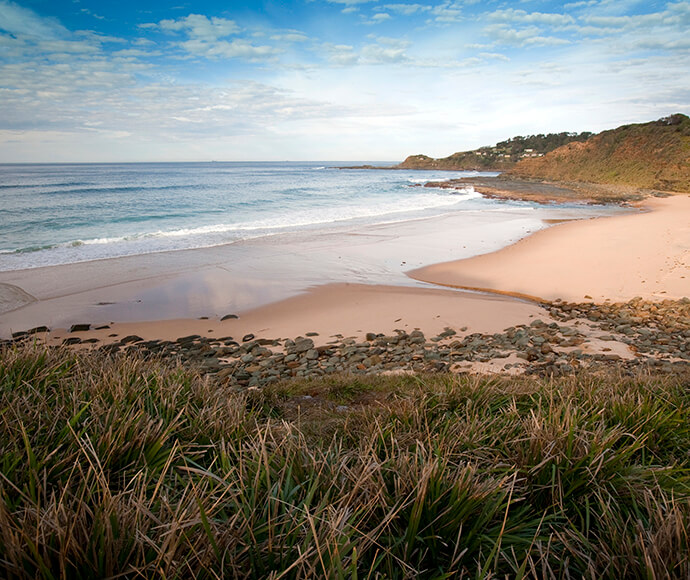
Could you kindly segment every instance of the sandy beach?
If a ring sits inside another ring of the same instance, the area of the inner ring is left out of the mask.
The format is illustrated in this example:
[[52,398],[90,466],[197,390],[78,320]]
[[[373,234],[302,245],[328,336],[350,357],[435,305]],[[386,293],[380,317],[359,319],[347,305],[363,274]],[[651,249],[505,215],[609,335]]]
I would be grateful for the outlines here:
[[[461,248],[445,243],[438,228],[453,229],[452,217],[437,219],[431,224],[380,226],[367,231],[293,244],[287,253],[279,246],[258,242],[246,245],[229,266],[227,248],[214,248],[5,273],[0,276],[5,300],[21,307],[0,315],[0,331],[7,337],[14,332],[45,324],[51,328],[50,340],[56,344],[68,336],[69,325],[80,322],[109,327],[79,335],[105,343],[133,334],[148,340],[172,340],[190,334],[215,337],[253,335],[275,339],[311,333],[317,346],[336,336],[361,338],[368,332],[387,333],[420,329],[430,337],[452,327],[460,337],[475,333],[491,334],[538,319],[554,323],[547,310],[521,296],[542,300],[597,301],[625,301],[637,296],[650,299],[679,298],[690,294],[690,197],[683,195],[646,201],[641,212],[622,216],[562,223],[522,239],[516,244],[478,257],[441,263],[412,271],[408,279],[404,273],[416,261],[434,261],[462,253]],[[390,267],[384,272],[368,272],[359,258],[374,251]],[[348,268],[355,272],[354,283],[332,283],[336,271],[347,274]],[[395,284],[364,285],[370,274]],[[485,289],[491,293],[471,293],[441,287]],[[334,246],[340,248],[338,260],[333,260]],[[221,321],[226,314],[239,316]]]
[[[498,250],[504,245],[558,221],[601,214],[598,209],[561,207],[541,208],[525,205],[496,207],[502,218],[498,224],[491,211],[474,211],[469,221],[464,215],[449,214],[438,217],[332,231],[261,238],[241,243],[193,250],[149,254],[0,273],[0,338],[41,325],[56,329],[68,328],[73,324],[150,323],[154,321],[188,320],[190,324],[202,317],[216,321],[228,314],[241,314],[244,321],[248,312],[271,305],[271,317],[280,316],[275,303],[301,295],[305,299],[296,306],[288,302],[285,311],[290,315],[299,306],[302,320],[308,321],[317,300],[308,296],[324,295],[333,314],[333,334],[354,317],[350,312],[337,313],[343,301],[343,293],[334,298],[331,285],[349,284],[351,289],[364,285],[397,288],[395,301],[401,301],[401,288],[415,289],[410,298],[424,303],[441,290],[438,286],[410,278],[405,272],[413,268]],[[363,322],[352,325],[367,331],[391,322],[360,310]],[[461,303],[467,298],[463,292],[443,290]],[[418,317],[410,324],[417,326],[437,324],[433,317],[428,322]],[[425,310],[408,303],[408,315]],[[273,323],[283,329],[285,325],[276,318]],[[435,316],[448,310],[447,304]],[[151,335],[142,328],[141,336]],[[427,290],[423,297],[417,290]]]
[[641,205],[645,211],[639,214],[568,223],[539,232],[497,252],[465,260],[438,264],[410,272],[410,277],[452,287],[479,289],[542,300],[595,301],[626,301],[638,296],[649,300],[679,299],[690,295],[690,195],[677,195],[672,197],[648,199]]

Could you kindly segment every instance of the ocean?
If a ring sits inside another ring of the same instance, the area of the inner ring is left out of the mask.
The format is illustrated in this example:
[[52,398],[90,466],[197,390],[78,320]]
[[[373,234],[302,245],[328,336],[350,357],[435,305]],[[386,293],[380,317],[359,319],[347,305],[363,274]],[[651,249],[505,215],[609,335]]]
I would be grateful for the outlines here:
[[[236,163],[206,163],[58,164],[24,165],[0,165],[0,272],[118,257],[215,246],[292,232],[317,232],[418,219],[466,211],[469,220],[480,211],[498,222],[511,219],[511,212],[537,210],[536,204],[485,199],[471,188],[458,191],[418,187],[425,182],[479,174],[470,172],[382,170],[338,170],[335,163]],[[584,217],[611,214],[616,208],[572,208],[570,213],[581,211]]]

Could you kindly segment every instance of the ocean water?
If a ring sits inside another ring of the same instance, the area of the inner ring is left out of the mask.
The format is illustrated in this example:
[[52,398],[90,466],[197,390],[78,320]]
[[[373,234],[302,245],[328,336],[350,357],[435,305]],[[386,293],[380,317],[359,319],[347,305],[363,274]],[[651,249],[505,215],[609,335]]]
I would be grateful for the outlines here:
[[0,271],[5,271],[149,253],[215,246],[289,232],[314,231],[411,220],[456,212],[492,211],[498,220],[515,208],[528,208],[530,204],[485,199],[471,188],[459,191],[415,187],[429,180],[442,180],[478,174],[467,172],[356,170],[339,170],[331,163],[185,163],[0,165]]

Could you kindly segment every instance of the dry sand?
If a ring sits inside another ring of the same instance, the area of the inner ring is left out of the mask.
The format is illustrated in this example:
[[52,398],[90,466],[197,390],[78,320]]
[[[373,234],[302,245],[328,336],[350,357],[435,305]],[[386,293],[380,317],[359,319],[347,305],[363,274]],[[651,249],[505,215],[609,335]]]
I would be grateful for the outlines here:
[[677,195],[669,198],[647,200],[644,204],[645,213],[566,223],[539,232],[499,251],[468,259],[434,265],[409,272],[413,278],[451,287],[480,289],[543,300],[593,301],[626,301],[638,296],[649,300],[676,299],[690,296],[690,195]]

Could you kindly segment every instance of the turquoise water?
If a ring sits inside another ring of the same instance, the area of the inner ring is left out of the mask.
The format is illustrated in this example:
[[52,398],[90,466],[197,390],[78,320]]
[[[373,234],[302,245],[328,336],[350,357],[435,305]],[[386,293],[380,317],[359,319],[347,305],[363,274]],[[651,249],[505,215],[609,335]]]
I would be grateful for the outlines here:
[[328,230],[336,227],[395,222],[456,212],[492,211],[500,221],[502,213],[528,204],[485,199],[470,189],[459,192],[415,186],[429,180],[444,179],[476,174],[462,172],[339,170],[329,163],[177,163],[131,164],[0,165],[0,271],[70,263],[106,258],[213,246],[287,232]]
[[[337,170],[318,163],[163,163],[156,164],[0,165],[0,270],[15,269],[161,251],[213,246],[249,238],[302,229],[326,228],[333,224],[389,221],[429,214],[447,209],[473,197],[409,186],[421,178],[417,172]],[[449,176],[429,171],[428,178]]]

